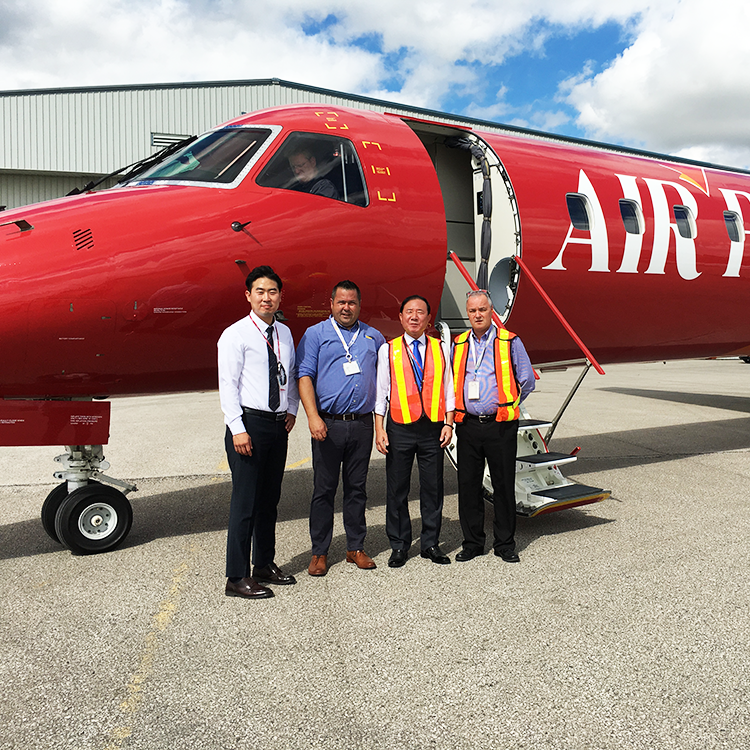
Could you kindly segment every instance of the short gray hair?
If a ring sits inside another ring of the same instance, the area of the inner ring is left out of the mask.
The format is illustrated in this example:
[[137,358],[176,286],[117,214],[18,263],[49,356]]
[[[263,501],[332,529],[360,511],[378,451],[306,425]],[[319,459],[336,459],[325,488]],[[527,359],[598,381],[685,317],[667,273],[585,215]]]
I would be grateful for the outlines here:
[[472,298],[476,296],[485,296],[489,303],[491,308],[494,309],[491,297],[487,290],[476,289],[471,291],[467,292],[467,303]]

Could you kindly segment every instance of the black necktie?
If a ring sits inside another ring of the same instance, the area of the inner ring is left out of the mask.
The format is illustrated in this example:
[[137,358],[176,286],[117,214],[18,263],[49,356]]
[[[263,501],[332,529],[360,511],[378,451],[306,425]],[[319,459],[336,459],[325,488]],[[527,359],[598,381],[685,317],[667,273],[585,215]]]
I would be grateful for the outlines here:
[[271,411],[276,411],[280,405],[279,383],[278,376],[278,360],[274,348],[274,340],[273,336],[274,330],[273,326],[267,327],[268,353],[269,389],[269,407]]

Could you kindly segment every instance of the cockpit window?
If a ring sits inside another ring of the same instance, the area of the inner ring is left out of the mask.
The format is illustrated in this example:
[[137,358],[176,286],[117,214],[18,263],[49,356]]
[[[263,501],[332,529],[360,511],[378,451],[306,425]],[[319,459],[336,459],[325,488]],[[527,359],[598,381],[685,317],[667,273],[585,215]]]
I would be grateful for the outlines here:
[[235,181],[252,161],[271,134],[270,128],[229,128],[211,132],[199,138],[164,161],[139,174],[131,184],[156,181],[181,182],[185,181],[226,185]]
[[362,206],[368,205],[366,188],[360,164],[353,146],[349,140],[338,137],[307,133],[291,133],[257,178],[259,186],[293,190]]

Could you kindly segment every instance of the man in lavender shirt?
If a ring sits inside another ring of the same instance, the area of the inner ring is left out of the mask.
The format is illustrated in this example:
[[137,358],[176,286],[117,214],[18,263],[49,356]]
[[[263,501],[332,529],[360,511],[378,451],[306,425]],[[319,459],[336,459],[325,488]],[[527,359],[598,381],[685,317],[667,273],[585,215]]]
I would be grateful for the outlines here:
[[[461,334],[454,342],[452,353],[456,408],[459,503],[459,517],[464,537],[462,550],[455,557],[460,563],[485,553],[483,480],[485,460],[489,467],[494,497],[494,553],[507,562],[520,562],[515,549],[516,505],[515,500],[515,468],[519,405],[535,387],[533,368],[520,338],[505,330],[498,331],[492,322],[493,307],[488,293],[482,289],[467,294],[467,313],[472,330]],[[509,362],[504,356],[509,351]]]

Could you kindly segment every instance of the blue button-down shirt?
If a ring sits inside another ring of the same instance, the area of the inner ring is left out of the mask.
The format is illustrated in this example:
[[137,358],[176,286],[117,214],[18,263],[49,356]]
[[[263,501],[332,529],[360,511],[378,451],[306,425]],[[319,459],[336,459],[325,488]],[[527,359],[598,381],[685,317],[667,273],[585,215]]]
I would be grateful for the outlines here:
[[[375,406],[376,392],[377,352],[385,340],[380,332],[360,321],[350,329],[342,328],[331,317],[307,329],[297,349],[298,377],[310,377],[314,384],[319,410],[334,414],[372,412]],[[334,324],[350,348],[352,360],[357,362],[360,372],[350,375],[345,374],[343,365],[347,362],[346,351],[335,329]]]
[[[499,398],[494,360],[494,341],[497,334],[493,324],[478,341],[473,332],[469,335],[468,348],[467,369],[464,384],[464,402],[467,413],[478,415],[495,414],[499,405]],[[511,359],[520,390],[521,402],[535,389],[535,376],[527,353],[520,339],[516,336],[511,341]],[[468,399],[468,383],[475,379],[479,381],[479,399]],[[479,368],[475,369],[475,353],[480,362]]]

